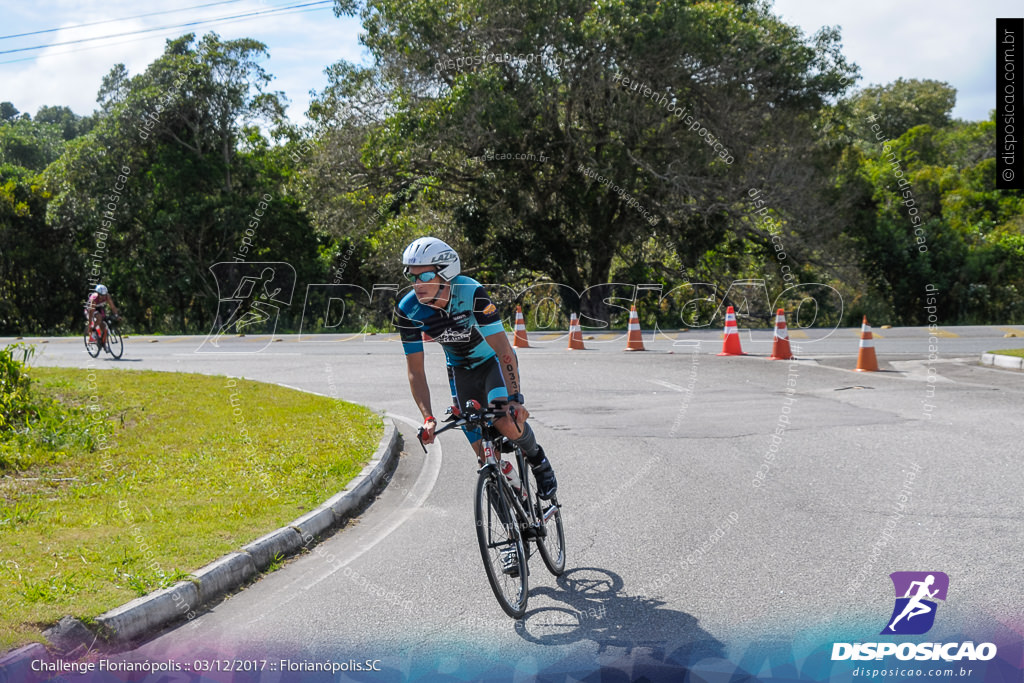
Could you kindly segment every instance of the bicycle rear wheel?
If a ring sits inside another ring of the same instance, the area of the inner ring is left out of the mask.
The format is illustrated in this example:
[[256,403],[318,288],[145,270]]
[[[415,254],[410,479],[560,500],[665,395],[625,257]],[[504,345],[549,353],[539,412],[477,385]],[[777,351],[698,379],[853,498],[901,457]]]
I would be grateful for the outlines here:
[[95,358],[99,355],[101,348],[98,341],[90,339],[90,331],[87,325],[83,337],[86,349],[91,357]]
[[123,340],[121,335],[116,326],[112,327],[108,326],[107,343],[107,351],[116,359],[120,359],[123,353]]
[[[505,613],[514,618],[520,618],[525,615],[528,596],[528,583],[527,560],[521,531],[508,498],[510,489],[501,476],[493,476],[494,468],[486,468],[479,474],[475,502],[475,513],[478,541],[485,570],[494,595]],[[513,553],[514,557],[507,560],[507,569],[502,557]]]
[[538,519],[543,526],[545,531],[544,536],[537,536],[537,545],[544,563],[553,575],[560,576],[565,570],[566,561],[564,533],[561,515],[556,498],[549,501],[542,500],[537,494],[535,501]]

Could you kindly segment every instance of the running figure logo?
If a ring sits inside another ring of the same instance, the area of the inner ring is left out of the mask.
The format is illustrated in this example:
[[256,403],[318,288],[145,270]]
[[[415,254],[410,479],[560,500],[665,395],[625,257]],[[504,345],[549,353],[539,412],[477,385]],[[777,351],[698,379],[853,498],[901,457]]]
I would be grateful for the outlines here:
[[928,632],[932,628],[936,614],[937,604],[934,599],[946,601],[949,582],[949,577],[944,572],[895,572],[890,575],[894,585],[896,597],[894,610],[887,626],[880,634],[920,635]]
[[232,346],[233,353],[254,353],[265,348],[273,341],[279,316],[282,309],[290,305],[296,282],[295,270],[290,264],[283,262],[219,262],[208,268],[214,277],[218,293],[218,308],[211,331],[195,351],[208,353],[227,350],[221,348],[220,343],[226,335],[237,334],[270,335],[261,348],[248,347],[241,349]]

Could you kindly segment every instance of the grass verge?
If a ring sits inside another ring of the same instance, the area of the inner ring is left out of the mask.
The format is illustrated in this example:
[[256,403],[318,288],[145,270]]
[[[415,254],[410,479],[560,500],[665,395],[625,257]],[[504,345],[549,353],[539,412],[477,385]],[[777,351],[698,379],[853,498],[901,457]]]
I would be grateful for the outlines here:
[[24,446],[21,459],[0,463],[0,652],[41,638],[40,631],[68,613],[86,621],[133,598],[171,584],[209,562],[300,516],[343,488],[372,457],[384,428],[380,417],[360,406],[267,384],[194,374],[32,367],[33,390],[60,402],[67,413],[59,448],[45,443],[54,426],[34,425],[19,436]]
[[1020,357],[1024,357],[1024,349],[1003,349],[999,350],[988,351],[987,353],[994,354],[1011,356]]

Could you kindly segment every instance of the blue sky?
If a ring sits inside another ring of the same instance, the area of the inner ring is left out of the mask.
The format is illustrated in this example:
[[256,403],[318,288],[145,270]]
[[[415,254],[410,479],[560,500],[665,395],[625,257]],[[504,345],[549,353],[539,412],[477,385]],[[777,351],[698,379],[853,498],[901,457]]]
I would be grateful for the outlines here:
[[[193,30],[201,35],[213,29],[226,39],[250,37],[267,44],[270,54],[263,67],[276,78],[271,88],[284,91],[290,101],[289,117],[301,121],[310,100],[310,91],[325,87],[324,67],[341,59],[363,63],[369,58],[358,42],[359,26],[356,20],[335,18],[329,4],[305,10],[187,28],[172,29],[78,45],[56,46],[36,51],[1,54],[0,63],[0,100],[12,101],[19,110],[35,113],[40,105],[67,105],[80,114],[92,112],[101,79],[117,61],[125,63],[131,74],[138,73],[162,53],[165,39]],[[971,120],[986,118],[994,105],[995,17],[1024,15],[1024,5],[1018,0],[902,0],[775,0],[774,10],[789,23],[800,26],[808,37],[823,25],[841,25],[845,54],[862,68],[862,84],[887,83],[899,78],[929,78],[947,81],[959,91],[954,116]],[[75,25],[205,4],[203,0],[169,0],[160,3],[135,0],[43,0],[36,2],[0,1],[0,34],[5,35],[55,28],[61,31],[17,38],[0,39],[0,51],[107,35],[295,5],[308,0],[240,0],[222,5],[81,28],[67,28]]]

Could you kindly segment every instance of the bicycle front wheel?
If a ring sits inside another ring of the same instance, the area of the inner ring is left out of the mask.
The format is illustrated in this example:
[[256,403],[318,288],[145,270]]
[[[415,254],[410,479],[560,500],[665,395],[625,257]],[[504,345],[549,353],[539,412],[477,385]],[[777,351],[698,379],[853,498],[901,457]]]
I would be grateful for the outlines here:
[[505,613],[517,619],[525,615],[528,596],[528,583],[527,560],[520,527],[508,498],[510,487],[499,477],[493,476],[493,470],[489,468],[481,472],[478,479],[475,506],[477,536],[485,570],[494,595]]
[[565,570],[566,560],[563,524],[559,508],[556,500],[546,501],[541,499],[538,494],[535,499],[538,517],[544,529],[544,536],[537,536],[537,545],[544,563],[553,575],[560,576]]
[[95,358],[99,355],[101,348],[99,342],[90,338],[90,332],[87,325],[85,333],[83,335],[85,346],[87,351],[91,357]]
[[123,353],[123,340],[121,335],[117,328],[108,326],[107,341],[107,351],[116,359],[120,359]]

